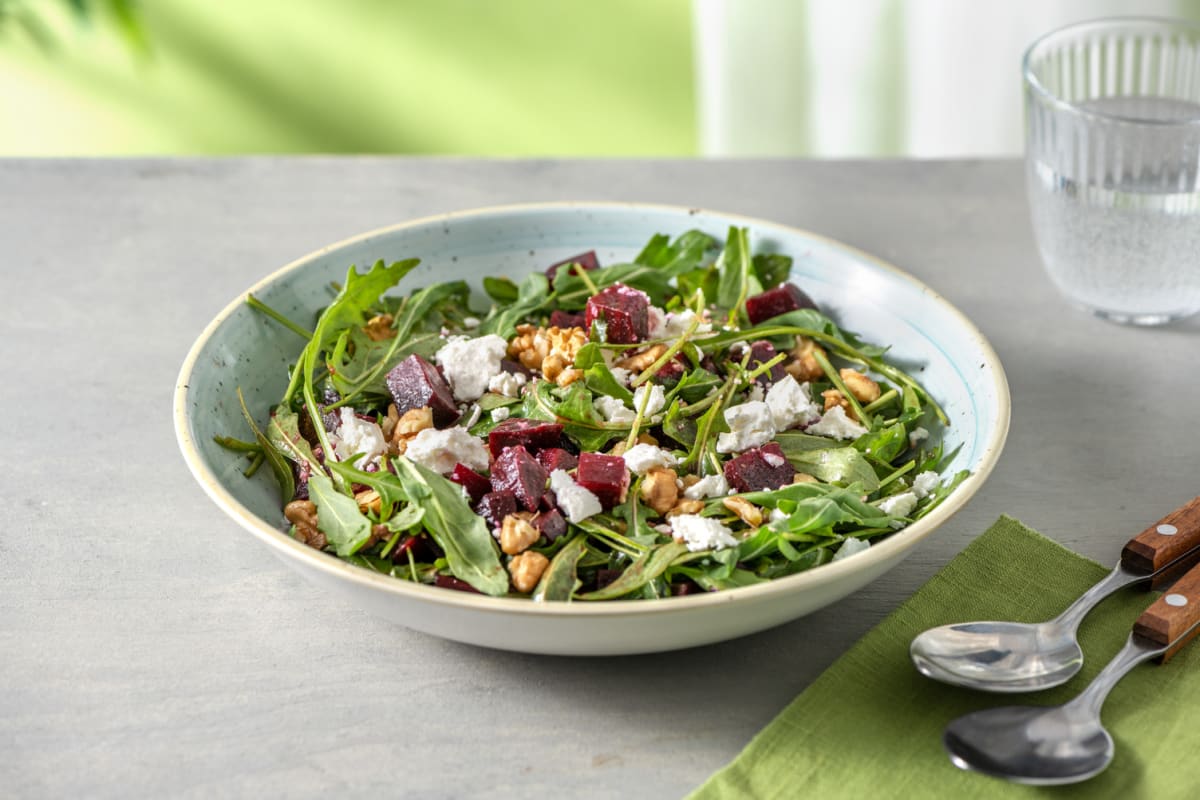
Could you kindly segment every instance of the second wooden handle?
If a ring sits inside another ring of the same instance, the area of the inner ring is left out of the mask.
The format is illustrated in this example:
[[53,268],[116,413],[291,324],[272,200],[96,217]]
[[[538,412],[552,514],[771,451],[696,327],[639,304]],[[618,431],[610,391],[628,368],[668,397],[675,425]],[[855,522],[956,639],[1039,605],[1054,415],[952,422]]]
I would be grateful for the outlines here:
[[1162,658],[1165,662],[1200,632],[1200,627],[1194,627],[1200,620],[1200,565],[1193,568],[1152,604],[1135,622],[1134,632],[1164,646],[1171,645]]
[[1200,497],[1196,497],[1189,502],[1148,527],[1129,542],[1122,551],[1122,564],[1128,569],[1145,574],[1155,572],[1200,545]]

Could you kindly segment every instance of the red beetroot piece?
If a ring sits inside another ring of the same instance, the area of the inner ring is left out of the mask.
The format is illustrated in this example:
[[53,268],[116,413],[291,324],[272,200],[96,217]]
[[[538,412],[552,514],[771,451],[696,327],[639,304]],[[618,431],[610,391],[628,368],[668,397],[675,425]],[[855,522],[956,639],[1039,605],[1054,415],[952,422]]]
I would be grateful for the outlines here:
[[545,492],[549,472],[522,446],[506,447],[494,461],[491,470],[491,483],[493,491],[508,491],[513,493],[519,504],[531,511],[537,510]]
[[577,327],[582,329],[586,329],[587,325],[585,314],[581,313],[574,313],[563,311],[559,309],[553,309],[548,320],[551,327],[568,328]]
[[576,255],[553,264],[545,270],[545,275],[552,284],[555,279],[560,269],[574,264],[578,264],[585,270],[593,270],[599,268],[599,263],[595,251],[594,250]]
[[473,593],[481,593],[468,583],[455,577],[442,575],[438,574],[435,579],[435,585],[444,588]]
[[476,513],[483,517],[491,528],[499,528],[505,517],[516,512],[518,508],[516,497],[511,491],[493,491],[484,495],[475,507]]
[[421,535],[409,536],[400,541],[390,554],[390,558],[395,563],[406,563],[408,559],[408,552],[412,551],[413,561],[427,563],[432,562],[444,555],[443,551],[425,535]]
[[757,325],[761,322],[789,311],[808,308],[817,309],[816,304],[801,290],[793,284],[786,282],[774,288],[746,299],[746,312],[751,324]]
[[724,473],[728,484],[740,492],[772,490],[791,484],[796,472],[777,443],[771,442],[760,447],[748,450],[725,464]]
[[559,537],[566,533],[567,527],[566,520],[558,509],[554,509],[538,514],[531,522],[542,536],[546,538],[547,542],[553,542]]
[[676,356],[664,364],[653,377],[653,380],[670,384],[672,385],[680,380],[686,372],[688,367],[687,363],[682,356]]
[[510,418],[500,423],[491,430],[488,437],[489,449],[493,457],[497,457],[507,447],[521,446],[531,452],[536,452],[548,448],[555,448],[561,446],[563,426],[560,424],[522,418]]
[[[765,340],[758,340],[750,343],[750,357],[747,366],[749,370],[753,370],[768,362],[779,354],[771,343]],[[783,378],[786,373],[782,361],[771,367],[768,371],[758,376],[756,382],[764,386],[768,386]],[[740,349],[735,356],[740,359],[745,356],[745,349]]]
[[647,338],[649,330],[649,296],[639,290],[617,283],[602,290],[587,300],[585,320],[588,331],[595,321],[602,318],[606,324],[606,339],[608,343],[630,344],[640,342]]
[[478,502],[486,494],[492,490],[490,480],[461,463],[457,463],[450,474],[449,479],[465,488],[473,504]]
[[537,454],[538,461],[550,472],[559,469],[568,471],[574,469],[578,466],[578,457],[564,449],[555,447],[540,450]]
[[453,423],[460,415],[451,391],[436,367],[418,355],[414,354],[405,359],[388,373],[385,380],[400,414],[426,406],[430,407],[435,425],[444,426]]
[[575,476],[575,481],[598,497],[603,507],[607,509],[621,502],[624,498],[629,486],[629,474],[622,457],[587,452],[580,454],[578,467]]

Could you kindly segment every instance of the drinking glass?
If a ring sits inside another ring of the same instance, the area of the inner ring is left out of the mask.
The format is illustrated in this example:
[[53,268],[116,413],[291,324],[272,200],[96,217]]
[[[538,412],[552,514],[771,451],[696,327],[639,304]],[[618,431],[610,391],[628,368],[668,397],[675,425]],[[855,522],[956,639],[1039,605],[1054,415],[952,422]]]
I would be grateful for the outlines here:
[[1096,315],[1115,322],[1139,325],[1162,324],[1200,312],[1200,25],[1175,19],[1117,18],[1075,24],[1045,35],[1028,48],[1023,63],[1026,122],[1026,173],[1034,231],[1048,275],[1069,300]]

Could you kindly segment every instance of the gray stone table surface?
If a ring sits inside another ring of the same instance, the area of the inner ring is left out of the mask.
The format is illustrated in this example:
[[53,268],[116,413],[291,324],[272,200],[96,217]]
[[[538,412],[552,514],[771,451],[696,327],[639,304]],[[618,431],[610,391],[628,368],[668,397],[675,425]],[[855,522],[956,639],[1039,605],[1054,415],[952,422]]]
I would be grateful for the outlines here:
[[[1200,326],[1195,320],[1158,330],[1121,329],[1073,310],[1059,297],[1041,270],[1029,223],[1019,162],[595,161],[260,157],[222,160],[0,160],[0,359],[8,368],[2,393],[5,522],[0,540],[0,791],[4,796],[164,796],[679,797],[728,760],[811,680],[1002,513],[1009,513],[1090,557],[1112,563],[1126,537],[1197,493]],[[188,348],[211,317],[255,280],[300,255],[357,232],[419,216],[492,204],[565,199],[631,200],[709,207],[809,228],[885,258],[939,290],[983,329],[1006,367],[1013,398],[1011,435],[998,467],[972,503],[898,567],[857,595],[806,618],[748,638],[689,651],[614,659],[549,658],[482,650],[415,633],[369,616],[310,587],[245,534],[201,493],[178,454],[171,421],[173,383]]]

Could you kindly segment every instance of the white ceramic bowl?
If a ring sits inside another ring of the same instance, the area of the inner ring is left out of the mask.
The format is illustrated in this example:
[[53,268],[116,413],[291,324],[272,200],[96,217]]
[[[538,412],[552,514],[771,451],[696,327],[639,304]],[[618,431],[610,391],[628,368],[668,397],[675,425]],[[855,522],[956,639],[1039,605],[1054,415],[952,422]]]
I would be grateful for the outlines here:
[[246,434],[234,390],[240,386],[253,413],[261,420],[286,388],[287,368],[302,347],[298,337],[244,305],[244,294],[231,302],[201,334],[182,367],[175,395],[175,426],[182,453],[201,486],[222,509],[291,567],[319,585],[404,626],[467,643],[526,652],[578,655],[604,655],[662,651],[720,641],[772,627],[831,604],[878,578],[961,508],[980,487],[998,459],[1008,430],[1010,406],[1004,371],[992,348],[972,323],[931,289],[890,265],[832,240],[771,222],[697,209],[630,204],[560,203],[483,209],[418,220],[364,234],[299,259],[257,283],[248,291],[285,313],[304,320],[329,301],[328,283],[343,279],[348,266],[418,256],[423,264],[402,283],[403,289],[463,277],[477,287],[482,276],[502,273],[514,278],[581,251],[596,249],[602,264],[631,259],[652,235],[698,228],[722,239],[730,225],[750,227],[753,248],[787,253],[796,259],[792,276],[836,322],[874,342],[892,344],[892,358],[921,370],[918,376],[952,420],[945,437],[946,451],[960,447],[949,470],[969,469],[972,474],[933,513],[858,555],[766,584],[713,593],[647,601],[546,604],[434,588],[377,575],[295,541],[283,532],[278,490],[266,468],[249,481],[240,474],[246,461],[214,444],[212,436]]

